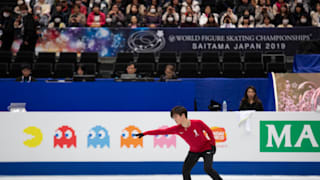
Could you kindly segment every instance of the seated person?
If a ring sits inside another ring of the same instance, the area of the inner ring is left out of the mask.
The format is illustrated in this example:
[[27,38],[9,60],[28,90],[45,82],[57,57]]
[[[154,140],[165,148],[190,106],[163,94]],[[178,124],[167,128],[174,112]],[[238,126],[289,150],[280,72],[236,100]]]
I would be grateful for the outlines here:
[[256,91],[255,87],[251,86],[249,86],[246,90],[243,99],[242,98],[239,110],[251,110],[262,111],[264,110],[263,105],[261,101],[258,97],[256,93]]
[[138,78],[137,74],[135,73],[137,72],[136,65],[134,63],[130,63],[127,65],[126,72],[127,73],[121,74],[121,79],[134,79]]
[[290,22],[290,21],[288,17],[284,17],[282,21],[282,24],[281,24],[276,27],[281,28],[291,28],[294,26],[288,23]]
[[87,74],[86,72],[86,68],[85,70],[84,66],[80,65],[77,68],[76,72],[75,72],[73,77],[73,81],[83,81],[81,82],[90,81],[95,81],[95,75],[93,74]]
[[24,66],[23,65],[21,72],[22,72],[22,76],[17,77],[16,80],[16,81],[21,82],[33,82],[37,80],[33,77],[31,75],[32,72],[30,66],[26,66],[28,65]]
[[95,4],[93,7],[93,11],[88,15],[87,21],[87,25],[90,27],[100,27],[104,26],[106,22],[106,18],[104,13],[100,11],[100,9],[99,5]]
[[75,71],[75,75],[81,75],[79,76],[84,75],[85,75],[85,71],[84,67],[83,67],[80,65],[79,65],[76,72]]
[[164,74],[160,76],[160,81],[167,81],[171,79],[177,79],[175,72],[175,67],[173,65],[169,64],[170,65],[166,65],[165,69]]

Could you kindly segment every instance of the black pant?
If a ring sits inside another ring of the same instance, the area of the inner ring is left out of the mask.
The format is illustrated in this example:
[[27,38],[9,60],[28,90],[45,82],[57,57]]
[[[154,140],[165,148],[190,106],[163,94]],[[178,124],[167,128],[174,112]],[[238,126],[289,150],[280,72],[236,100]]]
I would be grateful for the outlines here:
[[199,159],[201,156],[204,160],[204,171],[214,180],[222,180],[222,179],[218,173],[212,168],[213,159],[216,149],[214,146],[212,150],[211,150],[199,153],[191,152],[189,150],[189,152],[185,160],[183,167],[183,180],[191,180],[191,176],[190,174],[192,169]]

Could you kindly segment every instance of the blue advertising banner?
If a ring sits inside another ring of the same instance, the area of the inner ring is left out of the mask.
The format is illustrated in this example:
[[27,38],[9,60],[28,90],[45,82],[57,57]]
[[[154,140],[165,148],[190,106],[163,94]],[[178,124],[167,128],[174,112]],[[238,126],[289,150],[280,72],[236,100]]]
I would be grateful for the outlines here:
[[274,28],[230,29],[208,28],[160,28],[156,29],[144,28],[128,29],[130,28],[69,28],[58,30],[48,29],[43,32],[42,36],[37,45],[36,51],[48,51],[61,52],[65,51],[72,52],[91,52],[95,51],[99,53],[101,57],[116,56],[117,53],[123,51],[130,51],[139,53],[144,52],[173,51],[264,51],[283,51],[288,55],[294,55],[298,46],[300,41],[320,40],[320,29],[315,27],[309,27],[305,28],[282,28],[284,29]]

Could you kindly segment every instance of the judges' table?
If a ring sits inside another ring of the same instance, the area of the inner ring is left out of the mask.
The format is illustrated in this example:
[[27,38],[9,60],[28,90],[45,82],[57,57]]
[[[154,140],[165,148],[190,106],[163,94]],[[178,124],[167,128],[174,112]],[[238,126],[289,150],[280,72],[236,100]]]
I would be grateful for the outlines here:
[[[1,144],[0,153],[0,175],[13,175],[46,174],[54,175],[67,174],[177,174],[181,173],[182,164],[188,150],[188,146],[180,137],[172,135],[166,136],[145,136],[141,140],[131,135],[146,130],[175,125],[174,121],[170,119],[170,112],[37,112],[17,113],[1,112],[0,117],[0,140]],[[294,112],[290,113],[268,112],[248,112],[244,113],[234,112],[189,112],[189,119],[201,119],[212,129],[217,143],[217,152],[215,156],[213,167],[221,174],[259,174],[320,175],[320,114],[315,112]],[[201,161],[194,167],[193,174],[204,174]],[[200,134],[204,132],[196,132]]]

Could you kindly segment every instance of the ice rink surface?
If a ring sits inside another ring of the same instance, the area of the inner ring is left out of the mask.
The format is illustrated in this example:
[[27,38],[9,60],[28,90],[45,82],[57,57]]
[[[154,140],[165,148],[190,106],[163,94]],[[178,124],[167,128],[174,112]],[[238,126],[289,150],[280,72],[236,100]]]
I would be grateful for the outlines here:
[[[149,175],[143,176],[139,175],[135,176],[124,176],[120,175],[118,176],[0,176],[0,180],[182,180],[182,176],[180,175]],[[240,176],[222,175],[223,179],[226,180],[320,180],[320,176]],[[212,180],[208,177],[210,176],[203,175],[193,175],[191,180]]]

